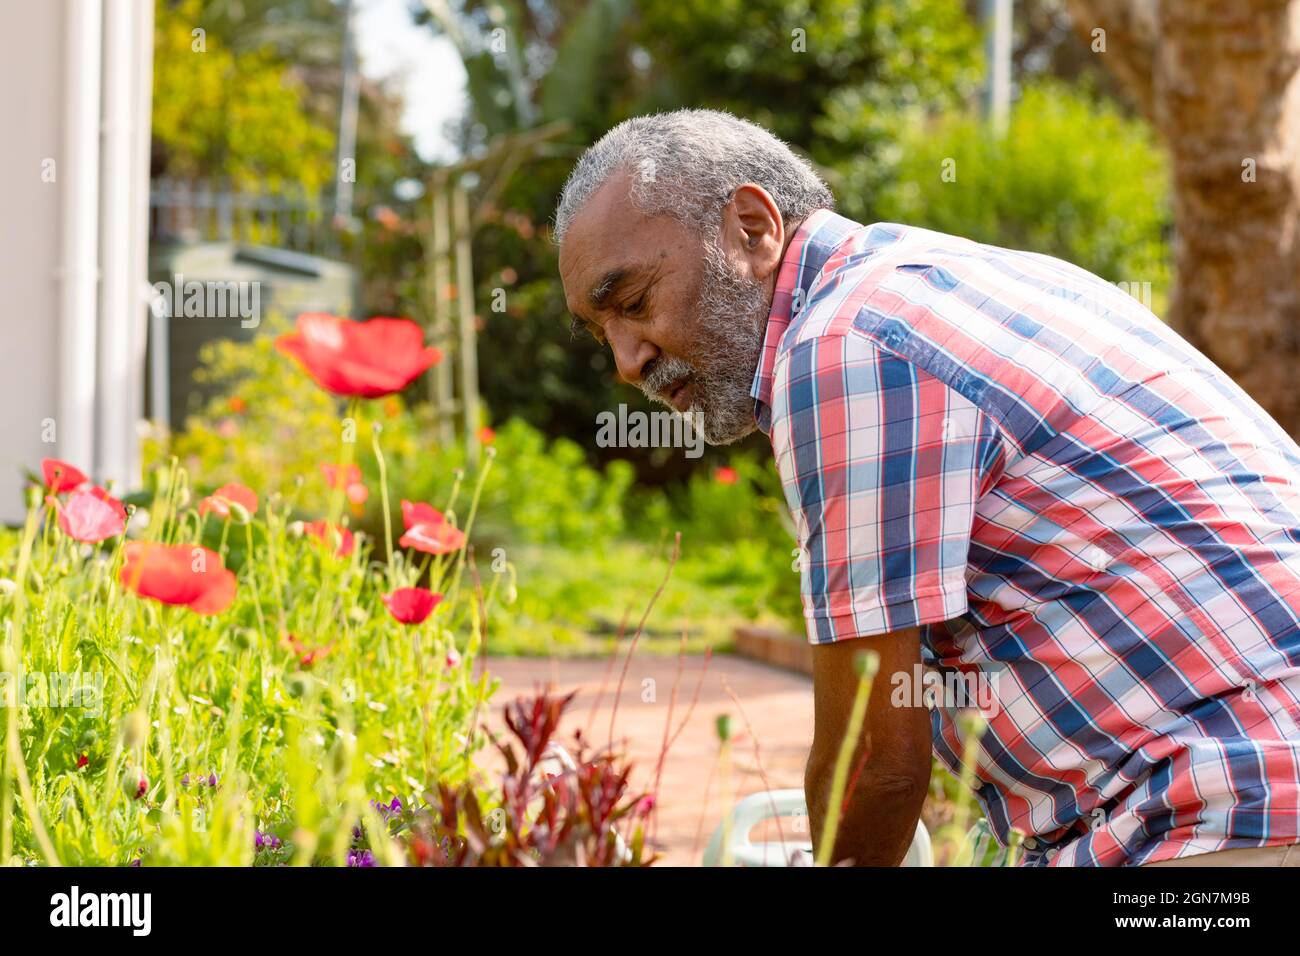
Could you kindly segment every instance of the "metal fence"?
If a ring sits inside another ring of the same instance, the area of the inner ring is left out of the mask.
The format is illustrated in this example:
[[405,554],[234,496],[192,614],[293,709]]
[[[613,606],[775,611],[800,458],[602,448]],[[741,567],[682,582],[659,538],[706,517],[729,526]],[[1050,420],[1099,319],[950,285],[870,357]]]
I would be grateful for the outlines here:
[[300,252],[337,257],[340,252],[340,230],[333,221],[333,198],[327,195],[311,196],[298,185],[289,185],[280,190],[246,191],[230,185],[180,179],[159,178],[150,183],[150,241],[188,243],[218,241],[234,241],[282,248]]

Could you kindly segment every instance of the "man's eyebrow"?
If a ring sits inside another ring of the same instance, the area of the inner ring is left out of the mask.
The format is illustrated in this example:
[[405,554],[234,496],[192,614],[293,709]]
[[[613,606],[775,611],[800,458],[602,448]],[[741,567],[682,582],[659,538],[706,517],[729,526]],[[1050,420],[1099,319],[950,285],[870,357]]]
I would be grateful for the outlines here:
[[588,296],[590,303],[597,309],[603,308],[605,301],[618,286],[632,274],[632,270],[627,267],[617,267],[606,272],[599,282],[594,285]]

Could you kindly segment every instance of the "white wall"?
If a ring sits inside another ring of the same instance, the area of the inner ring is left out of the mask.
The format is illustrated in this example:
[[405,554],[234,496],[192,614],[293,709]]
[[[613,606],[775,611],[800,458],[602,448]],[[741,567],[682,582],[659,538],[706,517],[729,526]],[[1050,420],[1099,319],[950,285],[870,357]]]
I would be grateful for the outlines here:
[[0,130],[5,142],[0,152],[0,521],[14,521],[22,514],[21,467],[36,469],[41,458],[53,452],[41,439],[41,420],[57,416],[57,326],[59,306],[57,274],[60,228],[60,184],[41,182],[42,162],[61,159],[64,30],[65,12],[63,3],[26,3],[21,0],[0,0],[0,87],[7,92],[0,98]]
[[0,0],[0,212],[0,522],[22,520],[23,469],[38,471],[43,456],[65,457],[100,481],[113,478],[121,488],[138,482],[136,427],[140,407],[146,269],[144,230],[147,224],[148,105],[152,34],[152,0]]

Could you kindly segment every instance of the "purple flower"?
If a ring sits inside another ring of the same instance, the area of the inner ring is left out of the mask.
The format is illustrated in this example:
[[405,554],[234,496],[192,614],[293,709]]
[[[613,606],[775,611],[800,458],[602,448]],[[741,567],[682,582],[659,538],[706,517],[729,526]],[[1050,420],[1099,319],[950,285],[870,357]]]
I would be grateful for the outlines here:
[[398,797],[394,797],[389,804],[385,804],[378,801],[372,800],[371,805],[380,815],[382,818],[386,819],[391,815],[400,814],[403,809],[403,805]]
[[375,863],[372,852],[368,849],[364,850],[359,850],[353,849],[348,852],[347,859],[347,867],[374,867]]
[[207,779],[208,785],[213,788],[217,787],[218,780],[215,772],[212,772]]
[[255,849],[259,851],[265,849],[279,849],[282,845],[282,841],[273,834],[265,833],[259,830],[255,830]]
[[188,787],[190,782],[188,771],[182,776],[181,783],[183,787]]

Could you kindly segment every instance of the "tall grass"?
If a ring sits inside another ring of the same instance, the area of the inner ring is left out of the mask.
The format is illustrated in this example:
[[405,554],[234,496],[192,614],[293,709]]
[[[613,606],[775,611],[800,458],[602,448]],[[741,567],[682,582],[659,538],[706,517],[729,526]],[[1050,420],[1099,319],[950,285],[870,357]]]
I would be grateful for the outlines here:
[[[82,545],[62,532],[38,489],[33,489],[23,529],[0,533],[0,626],[3,636],[3,749],[0,753],[0,862],[24,864],[151,865],[345,864],[350,858],[354,826],[363,822],[378,861],[401,862],[370,802],[398,796],[406,803],[440,783],[454,786],[468,778],[474,753],[484,743],[474,718],[494,688],[488,676],[473,676],[486,614],[501,576],[471,591],[461,587],[466,552],[418,564],[385,542],[386,564],[371,560],[377,543],[359,534],[354,552],[343,557],[294,519],[295,489],[257,489],[264,497],[256,514],[200,515],[190,476],[173,459],[153,476],[151,494],[133,511],[127,533],[98,545]],[[170,544],[207,544],[239,575],[235,603],[218,615],[206,615],[140,597],[125,587],[120,575],[126,538]],[[421,576],[446,598],[423,624],[403,626],[389,615],[379,597],[392,588],[413,585]]]

